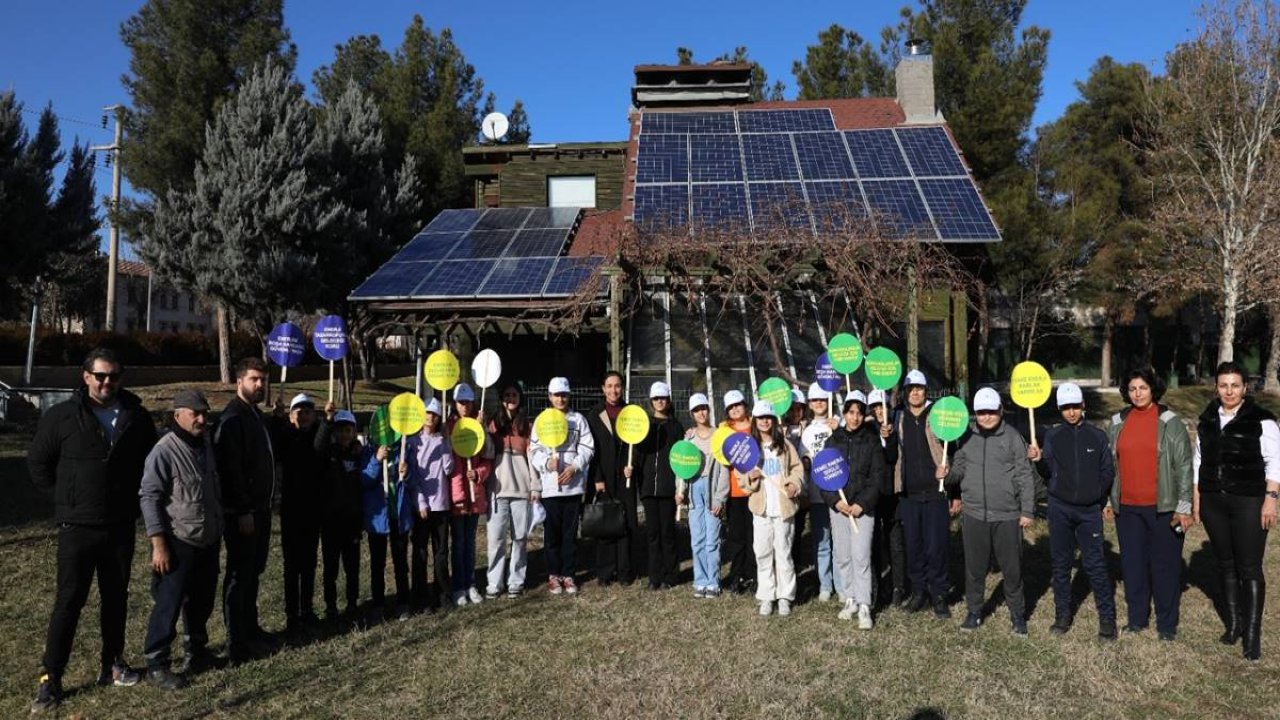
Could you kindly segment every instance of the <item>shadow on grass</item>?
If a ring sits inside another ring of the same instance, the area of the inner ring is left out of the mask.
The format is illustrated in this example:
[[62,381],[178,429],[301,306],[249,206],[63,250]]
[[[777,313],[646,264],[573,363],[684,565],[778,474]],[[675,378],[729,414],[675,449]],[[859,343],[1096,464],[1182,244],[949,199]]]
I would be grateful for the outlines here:
[[7,456],[0,458],[0,498],[4,498],[0,505],[0,530],[13,528],[37,521],[43,521],[53,518],[53,504],[51,498],[33,485],[29,478],[25,457]]

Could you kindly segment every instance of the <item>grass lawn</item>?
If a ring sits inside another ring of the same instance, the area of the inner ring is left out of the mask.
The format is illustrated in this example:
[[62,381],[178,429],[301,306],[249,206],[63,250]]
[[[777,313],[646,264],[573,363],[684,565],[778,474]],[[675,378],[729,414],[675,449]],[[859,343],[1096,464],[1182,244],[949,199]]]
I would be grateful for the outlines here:
[[[93,688],[98,650],[97,600],[93,595],[83,615],[65,685],[64,717],[159,717],[386,718],[397,717],[783,717],[906,718],[928,707],[949,718],[1263,718],[1280,716],[1280,602],[1275,589],[1266,613],[1263,661],[1245,664],[1238,649],[1217,644],[1222,629],[1211,602],[1217,593],[1214,560],[1201,527],[1189,532],[1184,556],[1188,565],[1178,642],[1160,644],[1151,631],[1106,645],[1096,639],[1096,614],[1082,578],[1075,589],[1083,601],[1071,633],[1053,638],[1047,527],[1040,521],[1027,534],[1023,569],[1031,614],[1029,640],[1014,639],[1002,605],[975,634],[960,634],[961,603],[949,622],[887,609],[869,634],[835,618],[838,606],[811,601],[817,586],[812,569],[801,575],[801,602],[790,618],[759,618],[750,598],[692,599],[687,558],[681,587],[659,595],[636,586],[602,589],[587,581],[579,598],[551,597],[536,580],[543,577],[540,545],[535,540],[529,594],[358,630],[319,633],[310,643],[246,665],[199,674],[185,692],[164,693],[144,685],[133,689]],[[54,585],[54,539],[50,504],[29,487],[21,456],[28,436],[0,433],[0,572],[0,718],[24,717],[34,692]],[[131,589],[127,655],[140,665],[149,602],[146,547],[140,532]],[[283,627],[281,561],[277,536],[260,598],[264,624],[272,630]],[[963,584],[958,528],[952,538],[952,579]],[[1119,575],[1113,524],[1106,527],[1113,577]],[[1280,547],[1267,554],[1267,574],[1274,579],[1280,564]],[[217,612],[209,627],[215,646],[225,638]],[[998,576],[991,577],[988,596],[998,596]],[[361,589],[368,594],[367,563]],[[579,568],[592,564],[579,552]],[[1123,593],[1117,587],[1123,625]]]

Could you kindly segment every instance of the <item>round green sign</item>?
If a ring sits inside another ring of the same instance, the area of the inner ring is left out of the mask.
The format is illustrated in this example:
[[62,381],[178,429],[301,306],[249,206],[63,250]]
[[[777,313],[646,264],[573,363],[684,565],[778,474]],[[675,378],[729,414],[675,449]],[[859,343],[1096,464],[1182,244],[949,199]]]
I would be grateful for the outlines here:
[[853,373],[862,365],[863,355],[861,343],[857,337],[848,333],[840,333],[830,339],[827,350],[829,360],[832,367],[839,373],[843,375],[848,375]]
[[948,442],[959,439],[968,428],[969,420],[969,412],[965,404],[960,398],[953,396],[946,396],[933,403],[929,410],[929,425],[938,439]]
[[758,399],[767,401],[772,405],[775,415],[780,419],[787,413],[792,403],[793,399],[790,385],[784,379],[774,377],[766,380],[760,384],[757,393]]
[[884,391],[888,391],[896,386],[902,374],[902,364],[900,359],[894,351],[886,347],[878,347],[873,349],[867,354],[864,371],[868,380],[874,388]]
[[694,477],[700,472],[704,461],[702,453],[693,442],[686,440],[680,440],[673,445],[669,454],[669,463],[675,475],[682,480],[688,480]]
[[399,434],[394,431],[391,426],[388,407],[384,405],[378,407],[373,414],[368,429],[368,437],[375,444],[381,446],[392,446],[399,438]]

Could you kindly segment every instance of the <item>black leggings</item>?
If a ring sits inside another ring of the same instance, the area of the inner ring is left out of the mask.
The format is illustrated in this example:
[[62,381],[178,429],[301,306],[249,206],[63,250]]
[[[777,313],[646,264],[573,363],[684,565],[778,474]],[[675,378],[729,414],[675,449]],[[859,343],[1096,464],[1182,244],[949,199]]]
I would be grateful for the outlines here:
[[1202,493],[1200,497],[1200,516],[1208,535],[1221,572],[1228,578],[1234,576],[1240,582],[1263,579],[1262,563],[1267,533],[1261,526],[1261,509],[1264,498],[1234,495],[1223,493]]

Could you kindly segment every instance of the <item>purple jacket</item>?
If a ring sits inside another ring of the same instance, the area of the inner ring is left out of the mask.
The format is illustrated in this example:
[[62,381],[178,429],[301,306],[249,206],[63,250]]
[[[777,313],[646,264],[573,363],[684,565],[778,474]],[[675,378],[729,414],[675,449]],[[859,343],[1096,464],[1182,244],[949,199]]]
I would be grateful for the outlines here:
[[419,511],[426,510],[448,512],[451,506],[449,476],[453,469],[453,456],[449,441],[443,434],[429,435],[425,431],[409,438],[407,442],[408,467],[410,484],[416,491]]

